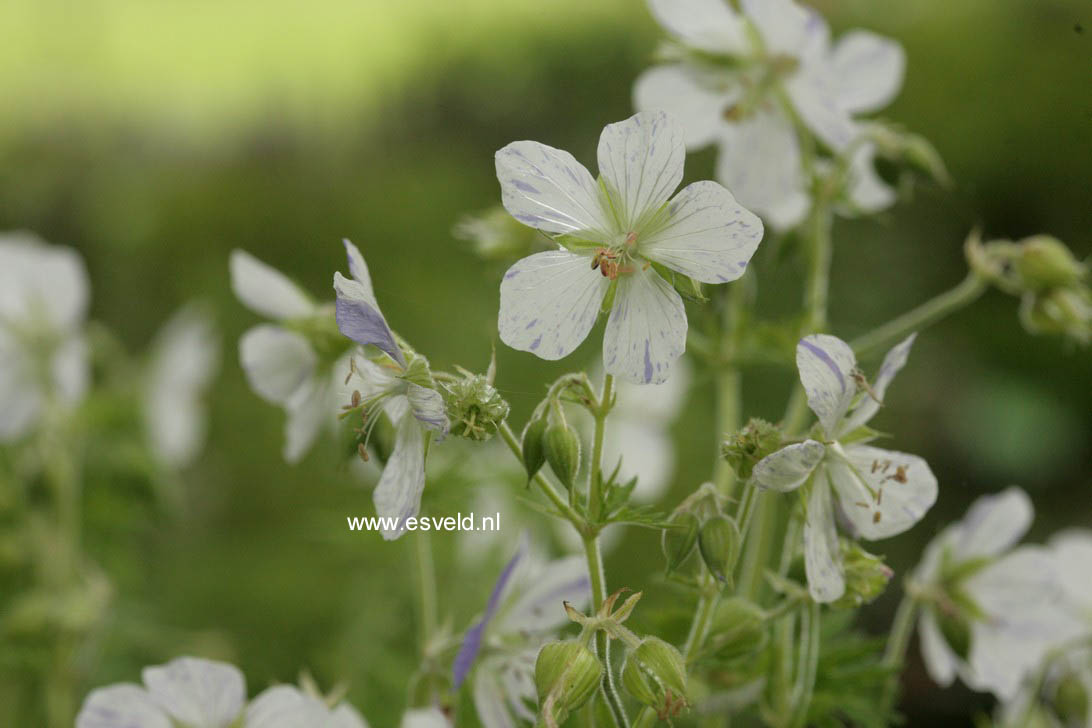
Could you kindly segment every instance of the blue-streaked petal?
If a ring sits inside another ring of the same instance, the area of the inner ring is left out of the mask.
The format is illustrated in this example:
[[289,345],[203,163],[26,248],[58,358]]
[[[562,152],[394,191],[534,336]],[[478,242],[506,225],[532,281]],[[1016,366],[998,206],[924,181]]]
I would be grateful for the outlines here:
[[806,518],[803,533],[803,546],[805,557],[805,566],[810,594],[816,602],[825,603],[837,601],[845,592],[845,581],[839,542],[835,524],[831,490],[824,477],[815,480],[808,500]]
[[756,464],[753,470],[754,481],[761,487],[784,492],[792,491],[804,484],[821,461],[826,451],[825,446],[821,443],[810,439],[800,443],[792,444],[765,457]]
[[484,614],[478,622],[468,630],[464,637],[463,642],[453,664],[453,684],[456,689],[461,685],[470,671],[480,649],[482,638],[486,627],[495,615],[500,603],[501,598],[517,566],[526,554],[526,545],[522,542],[516,553],[503,568],[496,582],[488,600]]
[[347,279],[339,273],[335,273],[334,286],[337,296],[335,313],[338,327],[343,335],[363,346],[373,345],[386,353],[404,367],[406,363],[404,356],[396,341],[393,333],[379,309],[374,303],[374,296],[366,286],[358,281]]
[[605,239],[609,235],[610,226],[602,208],[598,184],[585,167],[567,152],[532,141],[512,142],[495,154],[496,173],[501,186],[503,206],[514,218],[526,225],[550,233],[576,234],[595,240]]
[[834,336],[819,334],[805,337],[797,344],[796,361],[801,381],[807,396],[809,406],[818,418],[826,434],[832,437],[839,431],[838,426],[857,393],[857,386],[852,376],[856,368],[855,355],[847,344]]
[[916,524],[935,503],[938,492],[937,480],[924,460],[914,455],[862,445],[851,445],[844,448],[844,457],[829,457],[826,466],[832,484],[839,497],[842,512],[857,535],[870,540],[886,538],[902,533]]
[[182,724],[203,728],[226,728],[233,724],[243,709],[246,698],[245,680],[241,672],[233,665],[198,658],[182,657],[173,660],[162,666],[145,668],[142,674],[143,680],[155,702],[175,720]]
[[405,532],[405,519],[418,515],[421,497],[425,484],[424,449],[423,429],[417,419],[410,414],[409,403],[403,398],[396,398],[386,407],[397,428],[393,452],[386,463],[378,484],[373,494],[373,500],[378,516],[397,519],[396,528],[382,530],[383,539],[390,540],[398,538]]
[[518,600],[505,613],[499,629],[508,634],[520,634],[539,633],[555,629],[568,621],[562,603],[568,602],[578,609],[582,609],[590,600],[590,588],[586,560],[577,556],[552,561],[539,569],[529,570],[529,581],[525,586]]
[[895,376],[905,365],[917,334],[913,333],[888,351],[871,387],[871,392],[866,394],[845,420],[838,434],[847,434],[870,421],[880,408],[888,387]]
[[356,294],[362,297],[378,310],[379,306],[375,297],[368,267],[360,250],[349,239],[342,239],[346,252],[348,265],[352,278],[361,285],[356,288]]
[[839,104],[850,113],[867,113],[879,110],[890,103],[897,94],[902,84],[906,60],[902,47],[895,41],[865,30],[854,30],[843,34],[833,49],[831,60],[837,81],[836,91]]
[[253,311],[277,320],[304,317],[313,313],[315,306],[310,297],[285,275],[242,250],[233,250],[230,259],[230,268],[232,289],[241,302]]
[[650,267],[637,270],[619,278],[615,301],[605,330],[603,356],[604,370],[624,380],[638,384],[660,384],[668,379],[673,364],[684,352],[686,343],[687,321],[684,305],[678,292]]
[[406,395],[411,407],[412,414],[425,427],[446,436],[449,429],[449,423],[443,398],[438,391],[412,383],[407,383]]
[[75,728],[172,728],[172,723],[151,697],[147,691],[137,685],[120,684],[94,690],[87,696],[75,721]]
[[634,232],[670,198],[682,179],[685,154],[681,127],[673,118],[659,110],[638,113],[626,120],[606,126],[601,135],[598,148],[598,161],[601,178],[610,192],[613,213],[617,227],[623,232]]
[[736,280],[744,273],[763,236],[763,227],[759,218],[739,204],[728,190],[716,182],[703,181],[690,184],[669,202],[665,221],[638,241],[638,249],[641,255],[699,281],[713,284]]

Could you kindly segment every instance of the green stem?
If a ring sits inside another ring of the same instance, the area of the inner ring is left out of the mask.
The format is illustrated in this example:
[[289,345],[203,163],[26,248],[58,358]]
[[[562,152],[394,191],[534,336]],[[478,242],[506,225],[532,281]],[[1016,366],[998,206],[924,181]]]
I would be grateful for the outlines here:
[[976,301],[989,288],[986,280],[973,270],[958,285],[925,302],[917,307],[851,342],[851,346],[858,356],[862,357],[891,346],[911,333],[922,329]]
[[[582,536],[585,528],[585,522],[582,516],[575,511],[569,504],[540,472],[531,479],[542,491],[563,517],[567,519]],[[522,448],[519,440],[506,421],[499,426],[499,432],[511,451],[519,462],[523,463]]]
[[809,603],[807,610],[803,614],[802,624],[803,640],[802,651],[796,685],[793,692],[794,711],[788,728],[803,728],[806,723],[808,712],[814,691],[820,650],[821,633],[820,614],[820,605],[814,601]]
[[899,680],[899,674],[904,662],[920,605],[920,601],[908,594],[903,597],[897,610],[887,644],[883,660],[884,666],[892,671],[888,677],[883,696],[883,705],[887,711],[893,709]]
[[436,577],[430,535],[426,533],[417,533],[416,538],[416,552],[419,582],[420,612],[420,648],[423,655],[428,658],[432,639],[436,633],[438,615]]

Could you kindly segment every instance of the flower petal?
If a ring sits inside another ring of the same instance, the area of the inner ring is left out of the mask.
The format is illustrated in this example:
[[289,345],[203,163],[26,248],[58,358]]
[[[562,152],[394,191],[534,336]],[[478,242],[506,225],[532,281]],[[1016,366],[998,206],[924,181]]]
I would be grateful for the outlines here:
[[585,560],[577,555],[550,562],[542,567],[526,569],[524,573],[529,579],[520,584],[521,594],[512,606],[506,610],[497,628],[507,634],[543,633],[559,627],[568,621],[563,605],[565,601],[581,610],[590,600],[590,583]]
[[824,18],[814,9],[803,6],[792,0],[741,0],[742,9],[755,25],[761,34],[767,51],[793,57],[818,55],[827,49],[829,42],[829,29]]
[[86,339],[82,336],[74,336],[63,341],[55,351],[51,362],[52,372],[58,398],[67,405],[72,406],[79,403],[83,398],[88,388],[90,377],[89,353]]
[[274,325],[262,324],[247,330],[241,338],[239,345],[240,360],[250,386],[258,395],[275,404],[285,404],[312,375],[317,365],[317,356],[306,339],[295,333]]
[[927,609],[923,613],[919,622],[920,642],[921,653],[928,673],[934,682],[943,687],[948,687],[954,682],[959,664],[958,658],[948,644],[942,633],[931,609]]
[[897,94],[902,84],[906,62],[904,50],[897,42],[865,30],[854,30],[843,34],[833,50],[831,60],[837,80],[836,95],[842,108],[852,113],[865,113],[875,111],[889,104]]
[[412,383],[408,383],[406,393],[413,415],[422,425],[443,435],[447,434],[449,427],[445,404],[442,396],[438,391]]
[[838,432],[838,426],[856,395],[857,387],[852,377],[856,367],[856,359],[850,347],[837,337],[823,334],[805,336],[798,344],[796,351],[796,361],[801,381],[806,393],[809,406],[818,418],[825,432],[831,436]]
[[1008,550],[1022,538],[1030,526],[1034,516],[1033,504],[1025,492],[1017,487],[1011,487],[999,493],[980,497],[972,505],[961,522],[957,524],[952,543],[953,555],[960,561],[968,561],[985,557],[996,557]]
[[503,595],[517,567],[526,555],[526,544],[522,541],[514,556],[510,559],[502,570],[491,592],[483,615],[479,621],[467,631],[453,664],[453,685],[455,689],[459,688],[469,673],[480,649],[485,629],[496,613]]
[[609,191],[617,227],[624,232],[634,232],[670,198],[682,179],[685,153],[680,125],[662,111],[649,111],[638,113],[623,121],[606,126],[601,135],[598,147],[598,161],[600,174]]
[[839,105],[836,91],[837,83],[834,74],[826,67],[805,67],[802,71],[788,80],[786,89],[798,113],[809,129],[832,150],[839,152],[844,151],[860,133],[860,126],[854,122],[850,114]]
[[724,0],[649,0],[650,10],[657,21],[671,34],[686,45],[715,54],[738,54],[746,52],[748,48],[745,23]]
[[586,338],[598,317],[601,304],[609,283],[598,271],[591,269],[591,260],[587,257],[560,250],[538,253],[518,261],[505,274],[500,289],[499,333],[503,342],[514,349],[530,352],[544,359],[555,360],[567,356]]
[[232,665],[198,658],[182,657],[173,660],[162,666],[145,668],[142,674],[143,680],[153,698],[174,720],[195,728],[226,728],[233,723],[242,711],[246,700],[245,680],[241,672]]
[[570,233],[583,234],[593,239],[604,239],[608,234],[609,225],[601,204],[599,187],[587,169],[567,152],[532,141],[512,142],[495,154],[496,173],[501,185],[503,205],[514,218],[531,227],[550,233]]
[[851,157],[849,165],[848,197],[853,213],[873,214],[888,208],[895,203],[897,197],[895,192],[877,173],[874,166],[875,145],[871,143],[861,143],[856,148]]
[[674,288],[650,267],[619,278],[615,301],[605,330],[603,357],[605,370],[629,382],[645,384],[660,384],[668,379],[672,365],[685,350],[687,326],[686,312],[681,297]]
[[94,690],[87,696],[75,721],[75,728],[172,728],[171,720],[165,715],[146,690],[138,686],[129,684],[120,684]]
[[369,728],[368,722],[363,717],[353,706],[347,703],[343,702],[330,712],[330,719],[328,724],[328,728]]
[[1057,570],[1072,606],[1092,617],[1092,579],[1087,578],[1089,565],[1092,564],[1092,531],[1085,529],[1069,529],[1052,536],[1049,545],[1057,565]]
[[[723,88],[713,87],[714,79],[701,76],[696,68],[683,64],[656,66],[643,73],[636,82],[634,89],[634,106],[641,111],[665,110],[680,122],[685,146],[689,149],[698,149],[714,141],[720,128],[725,124],[724,111],[734,105],[741,93],[741,87],[734,81],[716,80]],[[721,0],[715,0],[718,5],[725,6]]]
[[924,460],[918,456],[861,445],[851,445],[844,448],[845,458],[835,456],[829,459],[827,465],[831,483],[838,494],[842,511],[858,535],[870,540],[882,539],[902,533],[917,523],[935,503],[938,491],[937,480]]
[[0,327],[0,442],[13,441],[23,436],[33,426],[41,411],[43,402],[41,392],[35,384],[36,378],[33,369],[33,364],[27,354],[15,339]]
[[798,140],[790,122],[780,113],[759,111],[750,117],[722,127],[719,140],[719,153],[716,166],[716,179],[733,192],[742,205],[761,214],[774,229],[782,230],[792,227],[802,220],[811,202],[806,191]]
[[803,533],[803,545],[805,557],[805,566],[810,594],[816,602],[825,603],[836,601],[845,593],[845,581],[839,543],[836,529],[830,487],[825,478],[818,478],[814,481],[808,501],[806,518]]
[[[450,728],[450,723],[443,713],[443,712],[436,708],[421,708],[408,710],[403,716],[400,728]],[[491,728],[489,725],[485,728]]]
[[333,728],[332,717],[326,705],[319,700],[304,693],[294,686],[284,685],[276,685],[265,690],[255,698],[247,709],[244,724],[247,728]]
[[763,226],[758,217],[738,204],[730,192],[715,181],[700,181],[687,186],[669,203],[667,219],[653,231],[649,231],[637,247],[641,255],[699,281],[707,283],[721,283],[739,279],[763,237]]
[[313,313],[315,306],[310,297],[291,280],[283,274],[242,250],[233,250],[230,259],[230,266],[232,289],[241,302],[253,311],[277,320],[303,317]]
[[90,286],[82,256],[72,248],[47,244],[34,234],[27,232],[16,232],[0,235],[0,319],[26,321],[43,316],[47,325],[55,329],[55,333],[67,333],[79,326],[85,317],[90,297]]
[[871,393],[867,393],[846,419],[838,432],[839,436],[850,433],[868,422],[880,409],[887,388],[895,376],[906,364],[910,350],[916,338],[915,332],[888,351],[871,387]]
[[372,496],[378,516],[398,519],[397,528],[382,530],[383,539],[394,540],[405,532],[405,520],[418,514],[425,481],[423,430],[417,420],[409,414],[409,403],[395,401],[388,407],[397,428],[394,449],[385,465],[378,484]]
[[310,449],[326,423],[334,421],[336,414],[336,403],[332,401],[332,384],[320,378],[308,378],[285,404],[286,416],[283,455],[285,461],[291,464],[299,462]]
[[406,364],[404,356],[396,341],[393,333],[375,302],[370,286],[355,280],[347,279],[338,272],[334,273],[334,287],[337,295],[335,312],[338,328],[344,336],[363,346],[374,345],[404,367]]
[[506,698],[498,676],[491,671],[482,670],[476,675],[473,686],[473,695],[474,707],[478,718],[483,728],[516,728],[519,724],[510,712]]
[[375,309],[379,308],[374,292],[368,267],[362,254],[356,245],[347,239],[342,240],[345,249],[350,273],[353,279],[360,284],[358,294],[365,298]]
[[765,457],[756,464],[753,470],[754,481],[761,487],[783,492],[792,491],[804,484],[825,455],[826,449],[822,443],[810,439],[803,442],[787,446]]

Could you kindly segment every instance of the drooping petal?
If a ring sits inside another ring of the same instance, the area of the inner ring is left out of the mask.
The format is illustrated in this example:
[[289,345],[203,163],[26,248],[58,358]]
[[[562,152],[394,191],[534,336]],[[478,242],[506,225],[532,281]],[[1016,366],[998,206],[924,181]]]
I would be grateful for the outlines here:
[[783,492],[792,491],[804,484],[821,461],[826,451],[825,446],[821,443],[810,439],[803,442],[787,446],[765,457],[756,464],[753,470],[753,476],[755,483],[762,487]]
[[760,111],[747,118],[721,127],[716,172],[717,180],[730,190],[742,205],[761,214],[774,229],[783,230],[794,226],[802,220],[809,206],[809,197],[806,190],[798,140],[790,122],[779,112]]
[[724,112],[735,104],[741,93],[741,88],[737,82],[703,77],[692,66],[681,64],[653,67],[642,74],[634,85],[634,106],[641,111],[666,111],[679,121],[686,149],[697,149],[712,143],[716,138],[719,128],[725,124]]
[[241,336],[239,346],[240,360],[250,386],[260,396],[270,402],[284,405],[313,374],[317,363],[317,356],[306,339],[295,333],[274,325],[261,324],[250,329]]
[[845,592],[845,581],[830,487],[825,478],[821,477],[814,481],[807,505],[807,511],[803,534],[803,545],[805,557],[805,566],[810,594],[814,600],[820,603],[836,602]]
[[818,418],[825,432],[832,436],[839,431],[838,425],[855,397],[858,388],[852,377],[857,364],[851,348],[843,341],[833,336],[822,334],[808,335],[799,341],[796,351],[796,361],[801,381],[807,396],[809,406]]
[[439,391],[408,382],[406,393],[414,417],[424,426],[445,436],[449,429],[449,423],[443,398]]
[[75,728],[172,728],[171,720],[165,715],[146,690],[136,685],[120,684],[94,690],[87,696],[75,721]]
[[962,520],[956,527],[951,544],[953,555],[960,561],[968,561],[982,558],[999,556],[1020,541],[1031,525],[1034,515],[1033,504],[1025,492],[1017,487],[1011,487],[999,493],[980,497],[972,505]]
[[372,497],[378,516],[397,519],[396,528],[382,530],[383,539],[394,540],[405,532],[405,520],[418,514],[425,481],[423,430],[416,418],[410,415],[408,402],[403,399],[393,401],[387,408],[397,428],[394,449],[385,465],[378,484]]
[[823,53],[829,47],[829,29],[824,18],[814,9],[803,6],[792,0],[741,0],[742,9],[755,25],[761,34],[767,52],[797,57],[809,58]]
[[934,682],[943,687],[948,687],[954,682],[959,665],[959,659],[947,643],[931,609],[925,609],[919,621],[920,645],[922,655],[927,671]]
[[890,103],[897,94],[902,84],[906,62],[904,50],[897,42],[865,30],[854,30],[843,34],[833,49],[831,60],[837,81],[836,91],[838,100],[843,109],[852,113],[866,113],[878,110]]
[[500,286],[500,308],[498,324],[501,340],[514,349],[530,352],[544,359],[555,360],[567,356],[586,338],[598,317],[600,307],[609,283],[598,271],[592,270],[590,258],[560,250],[538,253],[518,261],[506,273]]
[[286,276],[242,250],[234,250],[231,255],[230,262],[232,289],[241,302],[253,311],[276,320],[290,319],[309,315],[314,311],[315,305],[309,296]]
[[324,426],[333,421],[336,413],[336,403],[332,401],[332,383],[325,381],[321,378],[313,377],[305,381],[301,386],[284,405],[286,411],[285,432],[285,441],[282,454],[286,462],[293,464],[299,462],[311,448]]
[[851,445],[844,448],[845,457],[835,456],[828,459],[827,466],[831,482],[839,497],[842,511],[858,535],[870,540],[882,539],[902,533],[918,522],[935,502],[938,490],[936,479],[925,461],[918,456],[861,445]]
[[895,203],[897,196],[895,192],[877,173],[874,166],[875,145],[871,143],[860,143],[852,154],[849,164],[848,197],[853,213],[874,214],[888,208]]
[[686,314],[681,297],[670,284],[650,268],[619,277],[615,301],[605,331],[603,358],[605,371],[627,381],[640,384],[661,383],[669,377],[672,365],[685,350],[687,326]]
[[619,229],[625,232],[634,232],[670,198],[682,179],[685,153],[681,128],[677,122],[663,111],[638,112],[628,119],[606,126],[601,135],[598,147],[598,163],[601,176],[610,193],[613,213]]
[[744,22],[724,0],[649,0],[650,9],[654,17],[667,31],[684,44],[710,53],[734,55],[746,52],[749,46]]
[[142,674],[143,680],[154,700],[176,721],[195,728],[226,728],[232,724],[243,710],[246,698],[245,680],[241,672],[232,665],[198,658],[182,657],[173,660],[162,666],[145,668]]
[[378,310],[379,306],[375,297],[368,267],[362,254],[356,245],[347,239],[343,239],[343,244],[345,248],[350,274],[354,280],[360,284],[357,292]]
[[916,338],[916,332],[891,348],[886,355],[871,387],[871,392],[866,394],[848,416],[838,432],[839,436],[850,433],[868,422],[880,408],[887,388],[895,376],[906,364],[910,350]]
[[451,724],[442,711],[436,708],[421,708],[408,710],[403,716],[401,723],[400,728],[450,728]]
[[337,325],[342,334],[362,346],[373,345],[389,355],[403,367],[407,363],[393,333],[375,302],[371,287],[359,281],[346,278],[336,271],[334,277],[334,287],[337,295],[335,309]]
[[531,227],[550,233],[565,233],[582,234],[594,240],[606,239],[610,227],[601,204],[599,187],[589,171],[567,152],[532,141],[513,142],[498,151],[495,158],[497,176],[501,185],[503,205],[514,218]]
[[590,601],[590,584],[585,560],[580,557],[574,556],[550,562],[540,569],[529,569],[525,572],[530,579],[521,584],[522,592],[513,605],[506,610],[498,626],[499,630],[509,634],[540,633],[557,628],[568,621],[563,605],[566,601],[579,610]]

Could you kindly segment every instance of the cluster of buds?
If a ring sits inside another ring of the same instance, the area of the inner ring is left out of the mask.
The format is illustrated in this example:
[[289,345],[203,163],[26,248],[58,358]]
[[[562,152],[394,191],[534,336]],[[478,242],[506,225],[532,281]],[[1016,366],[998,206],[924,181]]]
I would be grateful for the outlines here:
[[528,479],[532,478],[547,462],[557,478],[568,491],[572,489],[580,468],[581,454],[581,444],[579,434],[567,421],[559,400],[555,398],[548,398],[536,411],[525,428],[522,437],[522,456]]
[[1092,339],[1092,291],[1088,264],[1077,259],[1065,244],[1050,236],[1038,235],[1015,242],[1000,239],[983,243],[973,234],[966,245],[967,257],[972,269],[985,280],[1001,290],[1021,298],[1020,320],[1029,332],[1062,335],[1086,346]]
[[663,529],[661,544],[667,564],[667,573],[672,573],[681,567],[695,550],[699,552],[706,568],[716,579],[725,584],[731,585],[741,545],[741,534],[735,521],[723,514],[724,499],[711,484],[705,484],[677,507],[670,517],[670,527]]
[[832,604],[838,607],[856,608],[871,602],[883,593],[894,573],[892,569],[886,565],[882,557],[866,551],[855,541],[842,538],[841,543],[841,550],[845,572],[845,591],[842,597]]
[[475,374],[458,367],[461,377],[444,383],[441,391],[444,396],[447,416],[451,424],[450,435],[478,441],[484,441],[490,439],[509,415],[509,406],[493,385],[495,374],[495,358],[485,375]]

